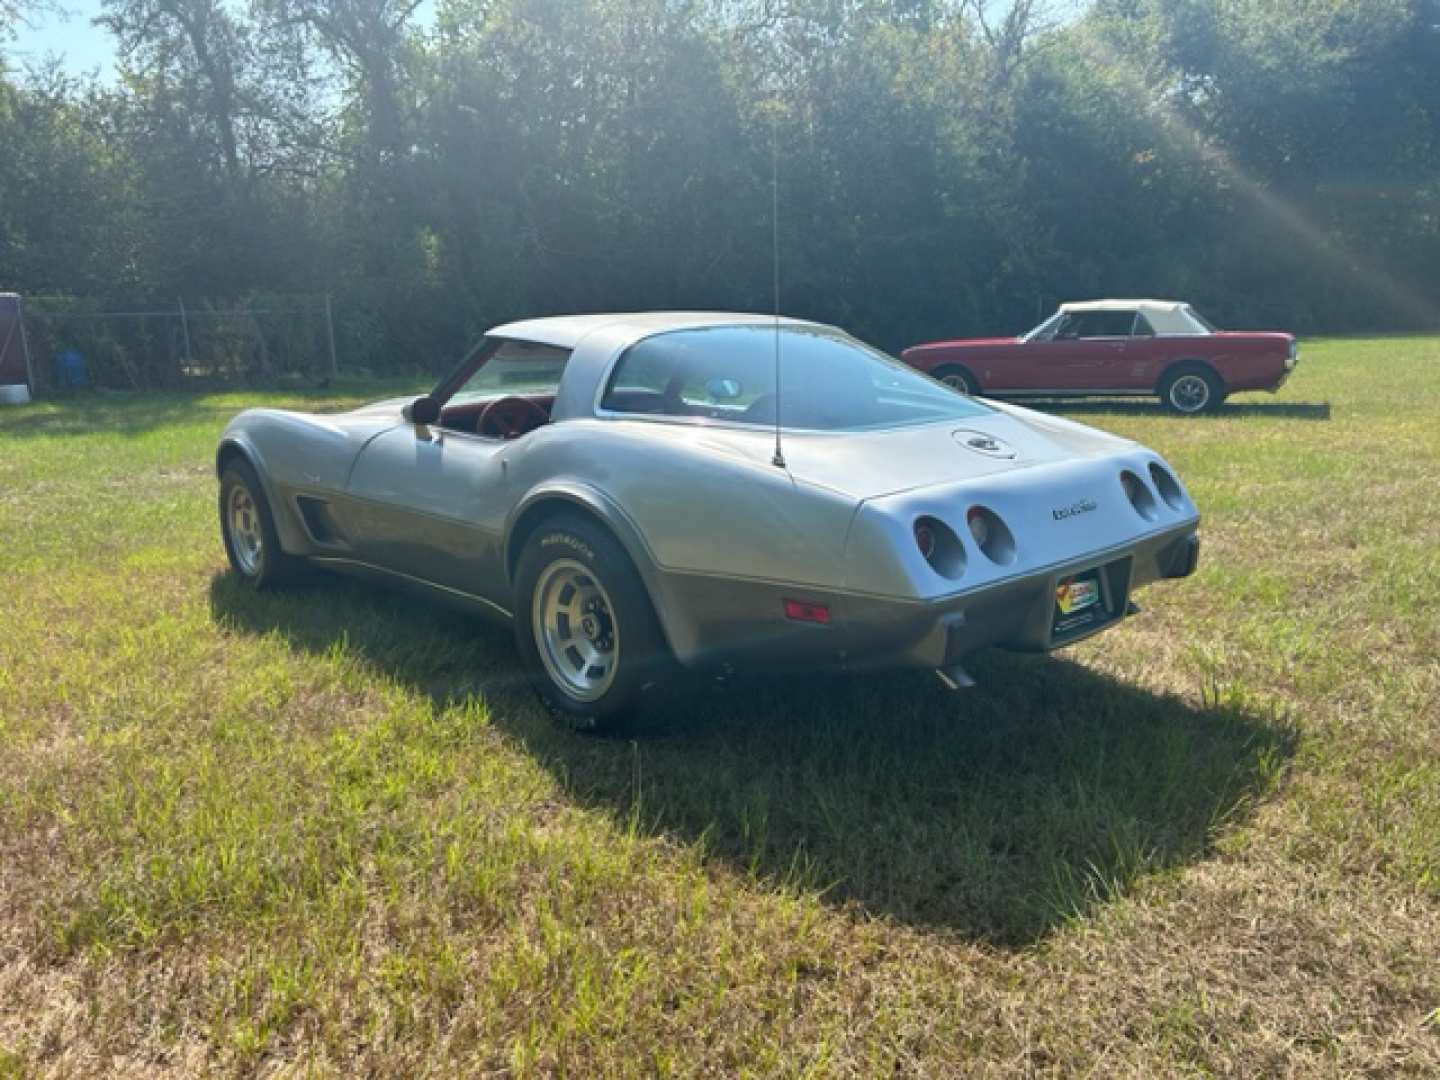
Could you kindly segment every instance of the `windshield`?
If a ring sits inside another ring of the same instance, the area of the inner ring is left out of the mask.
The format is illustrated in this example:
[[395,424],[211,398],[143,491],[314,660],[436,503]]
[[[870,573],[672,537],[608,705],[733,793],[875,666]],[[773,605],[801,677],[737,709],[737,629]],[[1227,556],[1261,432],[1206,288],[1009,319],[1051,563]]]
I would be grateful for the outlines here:
[[[1216,333],[1218,329],[1188,304],[1138,305],[1134,308],[1092,308],[1076,310],[1061,310],[1020,337],[1022,342],[1044,342],[1061,339],[1140,334],[1146,336],[1172,336]],[[1114,319],[1113,325],[1105,324],[1106,319]]]
[[782,398],[779,417],[786,428],[833,431],[879,429],[974,417],[992,410],[839,332],[818,328],[757,326],[724,326],[662,333],[635,344],[619,360],[600,406],[607,410],[771,426],[776,420],[775,372],[777,337],[779,342]]
[[1021,336],[1021,340],[1026,342],[1040,340],[1048,340],[1052,338],[1063,317],[1063,313],[1057,312],[1040,324]]

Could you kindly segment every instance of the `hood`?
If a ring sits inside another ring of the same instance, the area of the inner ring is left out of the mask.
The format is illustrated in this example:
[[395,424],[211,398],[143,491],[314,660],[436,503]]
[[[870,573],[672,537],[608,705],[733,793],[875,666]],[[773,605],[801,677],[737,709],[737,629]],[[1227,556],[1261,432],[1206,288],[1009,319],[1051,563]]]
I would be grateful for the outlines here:
[[370,417],[381,416],[393,416],[398,417],[404,406],[416,400],[424,392],[418,392],[407,396],[392,398],[364,405],[341,415]]
[[901,356],[933,350],[943,350],[971,348],[982,348],[1002,346],[1012,346],[1020,342],[1019,337],[1006,337],[983,338],[969,339],[955,339],[932,342],[914,346],[904,350]]

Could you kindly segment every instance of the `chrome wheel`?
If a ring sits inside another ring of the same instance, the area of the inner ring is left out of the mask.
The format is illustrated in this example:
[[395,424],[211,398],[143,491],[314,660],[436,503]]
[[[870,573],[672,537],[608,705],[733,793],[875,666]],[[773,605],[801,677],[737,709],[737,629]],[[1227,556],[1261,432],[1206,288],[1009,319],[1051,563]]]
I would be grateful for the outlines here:
[[1191,413],[1202,411],[1210,402],[1211,390],[1207,380],[1198,374],[1183,374],[1175,380],[1171,386],[1169,395],[1171,404],[1180,412]]
[[228,499],[226,523],[232,550],[237,564],[242,573],[248,577],[256,577],[260,570],[264,545],[262,527],[259,510],[249,490],[242,484],[235,484]]
[[601,698],[614,682],[620,653],[620,637],[612,603],[603,585],[586,566],[572,559],[560,559],[544,567],[533,591],[532,623],[538,652],[551,680],[569,696],[579,701],[590,702]]
[[957,373],[950,373],[942,376],[940,380],[942,383],[963,394],[969,395],[972,393],[969,381],[965,375]]

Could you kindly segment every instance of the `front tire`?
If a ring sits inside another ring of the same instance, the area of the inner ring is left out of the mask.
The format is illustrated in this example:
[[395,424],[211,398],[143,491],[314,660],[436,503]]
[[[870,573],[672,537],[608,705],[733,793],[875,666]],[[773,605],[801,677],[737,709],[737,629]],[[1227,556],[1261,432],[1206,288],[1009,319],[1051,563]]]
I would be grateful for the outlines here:
[[515,582],[514,625],[517,647],[529,681],[544,703],[576,730],[615,734],[626,729],[645,699],[672,677],[674,665],[644,584],[624,549],[606,530],[579,517],[564,514],[543,522],[528,540],[520,556]]
[[221,479],[219,498],[219,513],[222,538],[230,564],[235,573],[246,585],[258,590],[292,582],[300,578],[304,569],[303,561],[287,554],[281,548],[273,516],[257,473],[248,462],[239,459],[226,467]]
[[1212,369],[1199,363],[1181,364],[1165,374],[1160,387],[1160,396],[1163,403],[1169,410],[1181,415],[1196,415],[1216,409],[1224,401],[1226,394],[1224,385]]

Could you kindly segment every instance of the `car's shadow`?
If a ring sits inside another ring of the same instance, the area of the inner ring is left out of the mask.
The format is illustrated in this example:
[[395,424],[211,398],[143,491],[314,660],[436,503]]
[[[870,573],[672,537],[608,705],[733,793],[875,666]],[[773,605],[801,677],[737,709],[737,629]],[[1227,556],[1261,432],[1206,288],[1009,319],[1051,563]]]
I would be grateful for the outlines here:
[[1326,421],[1331,420],[1331,405],[1327,402],[1287,402],[1257,401],[1225,402],[1212,412],[1196,417],[1181,417],[1157,401],[1132,398],[1070,399],[1060,398],[1009,399],[1013,403],[1042,411],[1076,415],[1116,414],[1158,416],[1190,420],[1194,419],[1260,417],[1266,418]]
[[1128,890],[1143,877],[1207,857],[1218,831],[1243,818],[1277,781],[1293,751],[1294,733],[1283,720],[1207,696],[1206,706],[1149,692],[1065,660],[991,653],[973,665],[981,687],[959,694],[944,691],[929,672],[771,679],[722,690],[700,688],[673,701],[657,732],[633,741],[569,735],[541,710],[520,677],[509,634],[460,615],[342,581],[328,581],[295,595],[257,595],[219,574],[210,588],[214,618],[232,632],[281,635],[291,646],[311,652],[348,651],[442,707],[479,696],[494,723],[547,768],[572,799],[610,814],[618,823],[695,846],[718,867],[776,886],[822,887],[828,902],[1009,947],[1030,944],[1063,921]]

